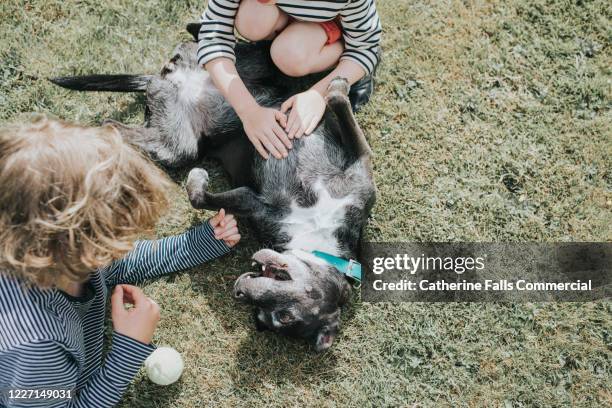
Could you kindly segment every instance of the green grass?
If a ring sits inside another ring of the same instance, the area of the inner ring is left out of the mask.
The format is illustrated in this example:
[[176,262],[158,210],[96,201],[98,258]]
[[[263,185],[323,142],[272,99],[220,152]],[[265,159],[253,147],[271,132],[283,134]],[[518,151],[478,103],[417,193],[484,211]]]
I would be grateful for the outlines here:
[[[384,57],[373,102],[357,116],[374,149],[378,199],[366,231],[366,239],[416,241],[611,241],[612,208],[611,54],[612,24],[609,1],[378,1],[384,29]],[[610,302],[578,304],[365,304],[356,299],[344,317],[344,330],[331,351],[317,356],[305,344],[253,330],[248,309],[235,303],[229,294],[234,278],[248,267],[248,259],[258,245],[248,235],[234,255],[193,270],[149,283],[144,290],[163,307],[162,320],[154,341],[177,348],[186,360],[186,370],[180,382],[168,387],[154,386],[141,373],[126,394],[123,407],[267,406],[489,406],[493,407],[604,406],[612,404]],[[44,81],[49,76],[91,73],[156,73],[179,40],[188,38],[183,25],[197,18],[205,6],[201,1],[56,0],[46,1],[3,0],[0,4],[0,121],[21,120],[23,112],[43,112],[80,123],[95,124],[107,116],[134,124],[142,121],[142,99],[137,96],[67,92]],[[179,185],[171,214],[159,225],[159,235],[177,233],[211,214],[192,211]],[[216,190],[226,187],[220,168],[208,162]]]

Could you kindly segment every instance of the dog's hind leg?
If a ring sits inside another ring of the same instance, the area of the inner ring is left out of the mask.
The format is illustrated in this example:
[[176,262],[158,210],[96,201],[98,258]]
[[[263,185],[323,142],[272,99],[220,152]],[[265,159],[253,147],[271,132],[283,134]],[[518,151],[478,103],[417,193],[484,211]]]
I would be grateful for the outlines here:
[[201,209],[217,210],[223,208],[228,212],[241,216],[253,217],[266,211],[266,205],[257,195],[253,190],[247,187],[241,187],[220,193],[211,193],[207,191],[209,178],[206,170],[199,168],[195,168],[190,171],[188,177],[186,187],[189,199],[194,208]]
[[197,158],[197,149],[191,149],[195,151],[190,151],[176,147],[172,150],[163,142],[163,138],[158,128],[150,127],[130,127],[111,119],[105,119],[102,123],[103,126],[110,126],[117,130],[125,141],[135,146],[143,151],[153,160],[164,166],[171,168],[183,167]]
[[357,123],[353,114],[348,96],[349,89],[349,85],[346,79],[339,77],[335,77],[329,84],[326,99],[327,104],[331,110],[336,115],[341,131],[341,137],[343,145],[349,149],[357,157],[365,160],[369,162],[372,154],[370,147],[362,131]]

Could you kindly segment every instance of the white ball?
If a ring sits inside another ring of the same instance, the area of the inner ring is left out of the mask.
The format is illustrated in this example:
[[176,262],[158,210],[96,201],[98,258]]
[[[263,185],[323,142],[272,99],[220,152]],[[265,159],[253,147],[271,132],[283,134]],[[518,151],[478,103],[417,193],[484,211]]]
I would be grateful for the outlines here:
[[160,385],[168,385],[177,381],[180,377],[184,368],[184,363],[182,357],[174,348],[168,347],[159,347],[145,360],[144,365],[149,379],[154,383]]

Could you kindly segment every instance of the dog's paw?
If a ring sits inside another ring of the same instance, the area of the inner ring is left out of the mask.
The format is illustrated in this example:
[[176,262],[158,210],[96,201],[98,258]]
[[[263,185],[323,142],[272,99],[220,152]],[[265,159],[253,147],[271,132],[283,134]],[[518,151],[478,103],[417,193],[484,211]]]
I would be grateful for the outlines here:
[[328,87],[328,91],[325,99],[328,105],[332,105],[338,103],[349,103],[348,94],[350,87],[347,80],[341,77],[335,77],[330,83]]
[[350,89],[347,79],[339,76],[337,76],[331,80],[329,85],[328,86],[328,93],[338,92],[347,96]]
[[205,194],[207,190],[208,186],[209,178],[207,171],[201,168],[195,168],[190,171],[187,179],[186,188],[190,202],[194,208],[204,208],[205,204]]

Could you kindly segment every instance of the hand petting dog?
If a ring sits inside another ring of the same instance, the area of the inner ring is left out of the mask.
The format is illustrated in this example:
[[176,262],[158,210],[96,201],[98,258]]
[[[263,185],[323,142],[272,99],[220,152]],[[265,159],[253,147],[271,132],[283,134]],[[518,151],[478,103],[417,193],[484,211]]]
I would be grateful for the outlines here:
[[285,115],[290,108],[291,110],[285,128],[288,135],[289,139],[300,138],[304,135],[309,136],[319,123],[325,111],[326,104],[324,98],[320,92],[313,88],[301,93],[294,95],[284,102],[281,107],[281,113]]
[[236,220],[232,214],[226,214],[224,209],[221,209],[216,215],[209,219],[209,223],[214,230],[215,238],[218,240],[223,240],[229,247],[233,247],[241,240]]

